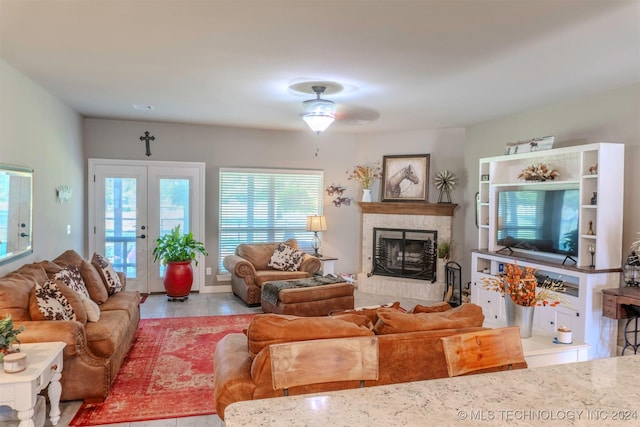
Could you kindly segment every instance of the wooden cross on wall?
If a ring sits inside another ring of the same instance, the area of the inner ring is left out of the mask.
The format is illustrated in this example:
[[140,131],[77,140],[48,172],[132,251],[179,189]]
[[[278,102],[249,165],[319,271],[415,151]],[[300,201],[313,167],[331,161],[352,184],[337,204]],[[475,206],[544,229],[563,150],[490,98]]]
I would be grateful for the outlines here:
[[150,141],[154,141],[155,137],[154,136],[150,136],[148,131],[145,131],[144,136],[140,136],[140,141],[144,141],[146,146],[146,151],[145,155],[147,156],[151,156],[150,147]]

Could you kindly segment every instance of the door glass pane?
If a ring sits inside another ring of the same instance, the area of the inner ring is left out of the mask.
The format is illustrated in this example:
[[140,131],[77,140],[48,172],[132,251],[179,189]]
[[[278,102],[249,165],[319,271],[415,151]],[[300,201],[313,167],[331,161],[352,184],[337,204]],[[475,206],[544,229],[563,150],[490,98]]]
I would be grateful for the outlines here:
[[127,178],[107,177],[105,181],[105,247],[104,254],[112,264],[115,270],[125,272],[127,278],[136,278],[136,240],[137,218],[137,205],[136,200],[137,180],[133,178]]
[[[160,215],[160,235],[166,234],[179,224],[181,233],[186,233],[190,231],[190,214],[189,210],[190,180],[182,178],[161,178],[159,181],[160,187]],[[164,277],[165,266],[160,265],[160,276]]]

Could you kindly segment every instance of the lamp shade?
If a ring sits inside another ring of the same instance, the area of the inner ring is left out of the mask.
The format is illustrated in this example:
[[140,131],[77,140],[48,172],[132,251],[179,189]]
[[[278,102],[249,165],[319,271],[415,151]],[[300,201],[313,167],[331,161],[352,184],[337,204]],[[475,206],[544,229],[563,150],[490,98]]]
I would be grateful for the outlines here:
[[311,130],[318,134],[318,135],[328,128],[334,121],[334,117],[327,115],[321,115],[312,113],[308,113],[303,116],[303,120],[307,123]]
[[320,98],[320,94],[324,92],[325,87],[321,86],[313,86],[312,88],[318,98],[304,101],[303,104],[304,110],[303,119],[314,132],[318,135],[329,127],[335,119],[336,107],[334,102],[332,101]]
[[306,227],[307,231],[311,231],[315,232],[322,231],[326,231],[327,229],[325,217],[326,216],[320,215],[307,216],[307,225]]

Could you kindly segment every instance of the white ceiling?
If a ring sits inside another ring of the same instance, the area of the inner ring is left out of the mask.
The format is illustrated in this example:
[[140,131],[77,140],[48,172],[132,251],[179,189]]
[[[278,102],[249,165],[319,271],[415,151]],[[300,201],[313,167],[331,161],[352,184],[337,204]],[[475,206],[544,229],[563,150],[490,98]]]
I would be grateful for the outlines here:
[[[341,0],[255,0],[126,0],[0,0],[0,56],[85,117],[210,124],[267,129],[305,130],[306,126],[300,118],[303,100],[314,97],[290,91],[288,86],[301,81],[334,81],[346,87],[342,93],[324,96],[337,102],[341,118],[327,132],[377,132],[463,126],[565,100],[640,82],[640,0],[591,0]],[[134,110],[132,104],[153,105],[153,111]],[[377,119],[365,124],[352,124],[352,119]]]

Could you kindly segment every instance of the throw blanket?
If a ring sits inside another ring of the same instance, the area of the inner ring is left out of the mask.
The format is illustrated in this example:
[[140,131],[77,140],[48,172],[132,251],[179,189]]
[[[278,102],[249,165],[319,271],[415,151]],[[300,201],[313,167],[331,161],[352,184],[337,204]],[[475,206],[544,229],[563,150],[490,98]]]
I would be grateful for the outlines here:
[[275,306],[277,304],[279,292],[283,289],[299,288],[308,287],[312,287],[330,284],[341,283],[345,282],[345,280],[337,277],[321,276],[316,276],[309,278],[292,280],[278,281],[273,281],[265,283],[262,287],[262,298]]

